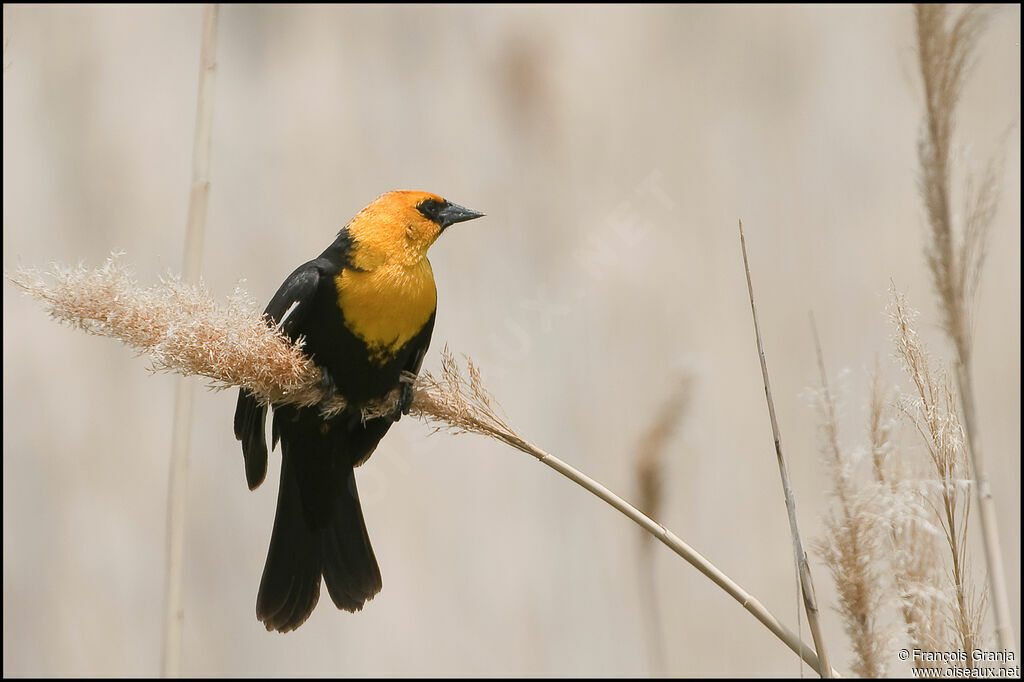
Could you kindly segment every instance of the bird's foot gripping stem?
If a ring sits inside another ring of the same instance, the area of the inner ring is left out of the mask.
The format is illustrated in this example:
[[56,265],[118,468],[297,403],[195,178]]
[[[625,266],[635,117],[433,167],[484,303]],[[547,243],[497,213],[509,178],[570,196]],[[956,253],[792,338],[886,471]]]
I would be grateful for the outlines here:
[[399,397],[394,409],[390,415],[392,420],[396,422],[400,419],[402,415],[409,415],[413,400],[413,383],[415,377],[407,373],[403,373],[399,386]]
[[320,384],[323,391],[324,395],[319,404],[319,408],[326,408],[328,403],[337,395],[337,387],[329,371],[325,367],[319,366],[321,374],[321,380]]

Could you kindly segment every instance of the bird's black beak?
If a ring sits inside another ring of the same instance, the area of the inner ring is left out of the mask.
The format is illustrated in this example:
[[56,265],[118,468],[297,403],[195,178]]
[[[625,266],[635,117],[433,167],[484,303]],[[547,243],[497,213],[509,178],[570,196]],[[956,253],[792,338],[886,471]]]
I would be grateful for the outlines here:
[[427,201],[419,206],[419,210],[427,217],[439,225],[443,230],[453,224],[470,220],[484,216],[485,214],[447,201],[440,203],[433,201]]
[[470,220],[484,216],[485,214],[450,202],[446,202],[439,211],[439,220],[436,220],[443,230],[453,224]]

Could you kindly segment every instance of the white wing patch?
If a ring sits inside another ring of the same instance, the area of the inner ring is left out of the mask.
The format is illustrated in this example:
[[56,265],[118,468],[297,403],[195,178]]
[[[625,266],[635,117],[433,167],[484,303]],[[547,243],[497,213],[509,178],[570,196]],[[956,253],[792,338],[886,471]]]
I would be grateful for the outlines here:
[[289,307],[284,314],[281,319],[276,326],[276,330],[280,331],[290,317],[300,304],[300,301],[296,300]]

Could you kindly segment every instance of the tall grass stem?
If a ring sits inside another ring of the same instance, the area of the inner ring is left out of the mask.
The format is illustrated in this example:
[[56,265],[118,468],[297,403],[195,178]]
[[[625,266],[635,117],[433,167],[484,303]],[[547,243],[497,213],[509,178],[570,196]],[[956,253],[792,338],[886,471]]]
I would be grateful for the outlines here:
[[780,435],[758,319],[743,229],[740,220],[739,229],[742,252],[756,340],[771,425],[773,440],[783,488],[793,543],[795,561],[799,571],[801,592],[809,626],[821,666],[818,671],[822,677],[832,677],[832,672],[825,647],[813,583],[806,555],[801,540],[797,521],[795,497],[790,484],[786,462],[782,451]]
[[[160,673],[165,677],[180,677],[184,621],[183,587],[184,583],[184,540],[187,504],[187,487],[193,411],[193,383],[182,376],[176,383],[172,434],[167,506],[167,531],[164,633]],[[200,274],[210,181],[209,177],[217,29],[219,9],[217,4],[204,5],[200,54],[199,84],[193,153],[193,164],[182,270],[185,281],[196,281]]]

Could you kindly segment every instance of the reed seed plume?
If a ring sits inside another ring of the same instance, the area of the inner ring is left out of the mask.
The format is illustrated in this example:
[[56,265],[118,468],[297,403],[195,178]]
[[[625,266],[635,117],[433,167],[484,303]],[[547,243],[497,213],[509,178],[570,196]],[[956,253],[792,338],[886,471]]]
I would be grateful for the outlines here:
[[131,269],[115,254],[98,268],[53,266],[47,272],[32,268],[20,268],[8,279],[42,303],[52,318],[92,334],[116,339],[150,359],[153,371],[205,377],[209,388],[217,390],[243,386],[265,403],[290,403],[303,406],[320,404],[326,413],[335,413],[344,408],[344,398],[324,396],[319,369],[301,350],[302,342],[294,343],[263,321],[253,300],[239,289],[222,304],[216,302],[202,283],[190,284],[175,276],[167,276],[151,288],[140,287]]
[[[41,302],[53,319],[95,335],[117,339],[151,361],[153,371],[205,377],[210,390],[244,387],[266,404],[319,405],[325,416],[342,411],[346,405],[343,395],[325,395],[320,372],[313,361],[302,352],[303,339],[293,342],[264,321],[251,297],[238,288],[223,305],[216,302],[202,283],[190,284],[175,276],[166,276],[156,285],[142,289],[131,270],[116,253],[98,268],[53,266],[46,272],[31,268],[20,268],[8,279]],[[404,375],[403,380],[415,383],[412,413],[439,421],[447,431],[483,434],[515,445],[524,442],[505,421],[496,402],[483,386],[477,366],[468,360],[468,377],[463,376],[452,353],[443,350],[440,374]],[[398,397],[394,394],[363,409],[365,419],[389,413]]]
[[987,236],[998,203],[999,187],[997,180],[1001,164],[994,160],[980,179],[969,183],[962,229],[954,225],[951,183],[953,147],[957,107],[972,61],[977,41],[992,10],[982,5],[969,5],[951,20],[949,6],[937,4],[918,4],[915,9],[920,67],[924,88],[926,112],[918,147],[920,167],[920,186],[930,229],[926,255],[940,301],[946,328],[962,356],[970,351],[971,335],[969,317],[970,303],[977,286],[984,259]]
[[[872,375],[872,385],[869,406],[868,429],[872,477],[877,488],[878,506],[886,542],[884,564],[888,566],[903,627],[914,649],[936,651],[949,642],[946,614],[948,600],[939,587],[945,580],[937,542],[938,528],[930,522],[931,508],[926,504],[919,476],[915,476],[897,446],[894,436],[897,425],[896,411],[891,392],[885,388],[877,362]],[[923,665],[919,659],[915,665]]]
[[874,513],[872,497],[860,488],[856,474],[856,456],[840,445],[836,398],[830,388],[819,337],[812,318],[812,325],[822,388],[815,395],[820,419],[820,449],[832,478],[832,509],[825,515],[826,535],[816,544],[829,569],[838,593],[838,609],[853,650],[852,670],[859,677],[873,678],[885,676],[888,639],[879,622],[879,611],[883,601],[881,580],[876,569],[881,557],[878,516]]
[[889,314],[895,330],[894,339],[898,357],[914,387],[914,393],[899,403],[900,409],[922,438],[938,485],[934,491],[929,491],[928,499],[949,551],[953,598],[949,618],[960,650],[971,652],[980,645],[980,625],[984,616],[985,598],[979,596],[973,585],[967,550],[967,530],[971,507],[971,494],[963,428],[960,421],[955,390],[949,377],[941,368],[935,368],[914,327],[915,312],[909,308],[904,297],[893,289]]
[[470,358],[464,358],[467,366],[467,375],[463,374],[453,353],[445,346],[441,353],[441,371],[436,376],[430,372],[423,372],[416,383],[411,413],[439,424],[438,429],[455,434],[472,433],[498,439],[517,448],[527,447],[528,443],[512,429],[497,402],[483,384],[479,368]]
[[[939,530],[927,519],[931,509],[925,505],[920,481],[909,478],[891,485],[888,498],[893,504],[888,513],[891,552],[888,560],[899,610],[905,632],[913,648],[930,651],[949,650],[954,638],[949,627],[948,613],[951,602],[948,591],[943,587],[946,581],[938,538]],[[920,667],[923,661],[915,661],[915,665]]]
[[[894,605],[912,648],[928,651],[948,650],[958,645],[949,617],[954,600],[949,589],[939,541],[946,537],[936,517],[934,476],[922,473],[898,446],[896,436],[898,421],[894,399],[883,383],[877,364],[872,375],[867,424],[868,443],[864,449],[844,447],[839,437],[837,396],[830,386],[817,334],[814,335],[822,387],[811,393],[820,418],[819,447],[833,482],[830,510],[825,514],[826,536],[816,544],[828,566],[837,590],[839,611],[854,654],[851,667],[858,676],[877,677],[886,674],[888,655],[896,638],[885,612]],[[925,664],[920,659],[913,661],[918,668]]]
[[868,427],[872,468],[878,483],[886,483],[885,469],[895,450],[893,435],[896,423],[892,408],[890,396],[882,379],[881,372],[876,358],[875,366],[872,372]]

